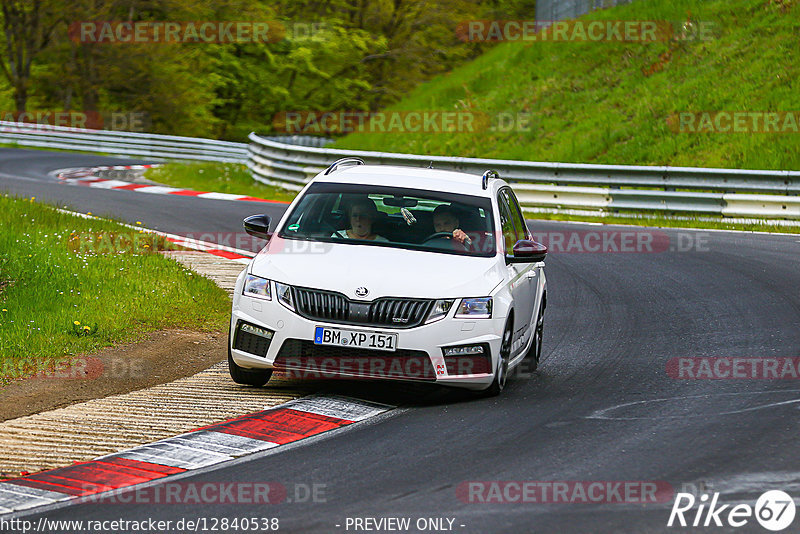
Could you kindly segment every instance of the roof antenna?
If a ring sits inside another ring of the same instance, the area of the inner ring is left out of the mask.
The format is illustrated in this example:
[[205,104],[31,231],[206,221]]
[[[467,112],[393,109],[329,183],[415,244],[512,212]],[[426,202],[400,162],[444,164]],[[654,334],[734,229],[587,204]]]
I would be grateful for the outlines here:
[[433,169],[433,161],[430,161],[429,166],[426,168],[430,169]]

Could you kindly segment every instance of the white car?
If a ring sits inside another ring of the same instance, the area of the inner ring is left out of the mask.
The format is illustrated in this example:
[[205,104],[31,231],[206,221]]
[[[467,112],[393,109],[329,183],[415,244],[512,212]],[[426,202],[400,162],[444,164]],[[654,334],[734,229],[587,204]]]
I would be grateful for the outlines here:
[[255,215],[244,220],[246,232],[270,240],[236,280],[229,339],[229,370],[235,383],[264,386],[276,369],[298,378],[361,378],[423,381],[498,394],[504,387],[510,370],[528,358],[527,369],[534,370],[540,360],[547,295],[544,262],[546,247],[533,241],[513,191],[493,170],[481,176],[431,169],[366,165],[359,159],[345,157],[314,178],[293,201],[270,235],[268,215]]

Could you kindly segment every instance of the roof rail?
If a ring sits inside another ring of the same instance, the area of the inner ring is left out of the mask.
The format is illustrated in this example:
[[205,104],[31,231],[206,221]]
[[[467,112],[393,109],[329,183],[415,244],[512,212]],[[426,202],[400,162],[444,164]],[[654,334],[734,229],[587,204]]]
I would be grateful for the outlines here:
[[331,164],[327,169],[323,175],[327,175],[335,171],[340,165],[344,164],[349,163],[353,165],[365,165],[365,162],[361,158],[351,157],[346,157],[338,160]]
[[500,179],[500,176],[498,172],[494,170],[488,170],[483,173],[482,179],[482,189],[486,190],[488,187],[488,183],[489,179]]

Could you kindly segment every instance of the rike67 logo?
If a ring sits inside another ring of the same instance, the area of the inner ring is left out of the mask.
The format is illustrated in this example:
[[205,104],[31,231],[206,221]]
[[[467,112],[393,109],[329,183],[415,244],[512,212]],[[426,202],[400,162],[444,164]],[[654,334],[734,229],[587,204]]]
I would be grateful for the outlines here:
[[747,504],[719,504],[719,492],[714,494],[709,503],[709,494],[702,494],[698,499],[691,493],[678,493],[673,504],[667,526],[694,527],[724,526],[737,527],[745,526],[754,518],[764,528],[771,531],[781,531],[789,527],[795,518],[796,506],[791,496],[781,490],[773,490],[763,493],[757,500],[754,507]]

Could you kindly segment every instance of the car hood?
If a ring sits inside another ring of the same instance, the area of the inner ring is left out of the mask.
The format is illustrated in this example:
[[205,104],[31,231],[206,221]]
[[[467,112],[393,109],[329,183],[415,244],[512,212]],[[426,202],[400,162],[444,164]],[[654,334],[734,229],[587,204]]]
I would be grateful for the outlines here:
[[[504,273],[497,259],[399,249],[380,246],[313,242],[280,239],[276,234],[253,261],[251,272],[255,275],[291,285],[335,291],[357,300],[372,300],[379,297],[452,298],[487,295],[502,281]],[[369,294],[364,297],[356,296],[355,290],[360,287],[368,288]]]

